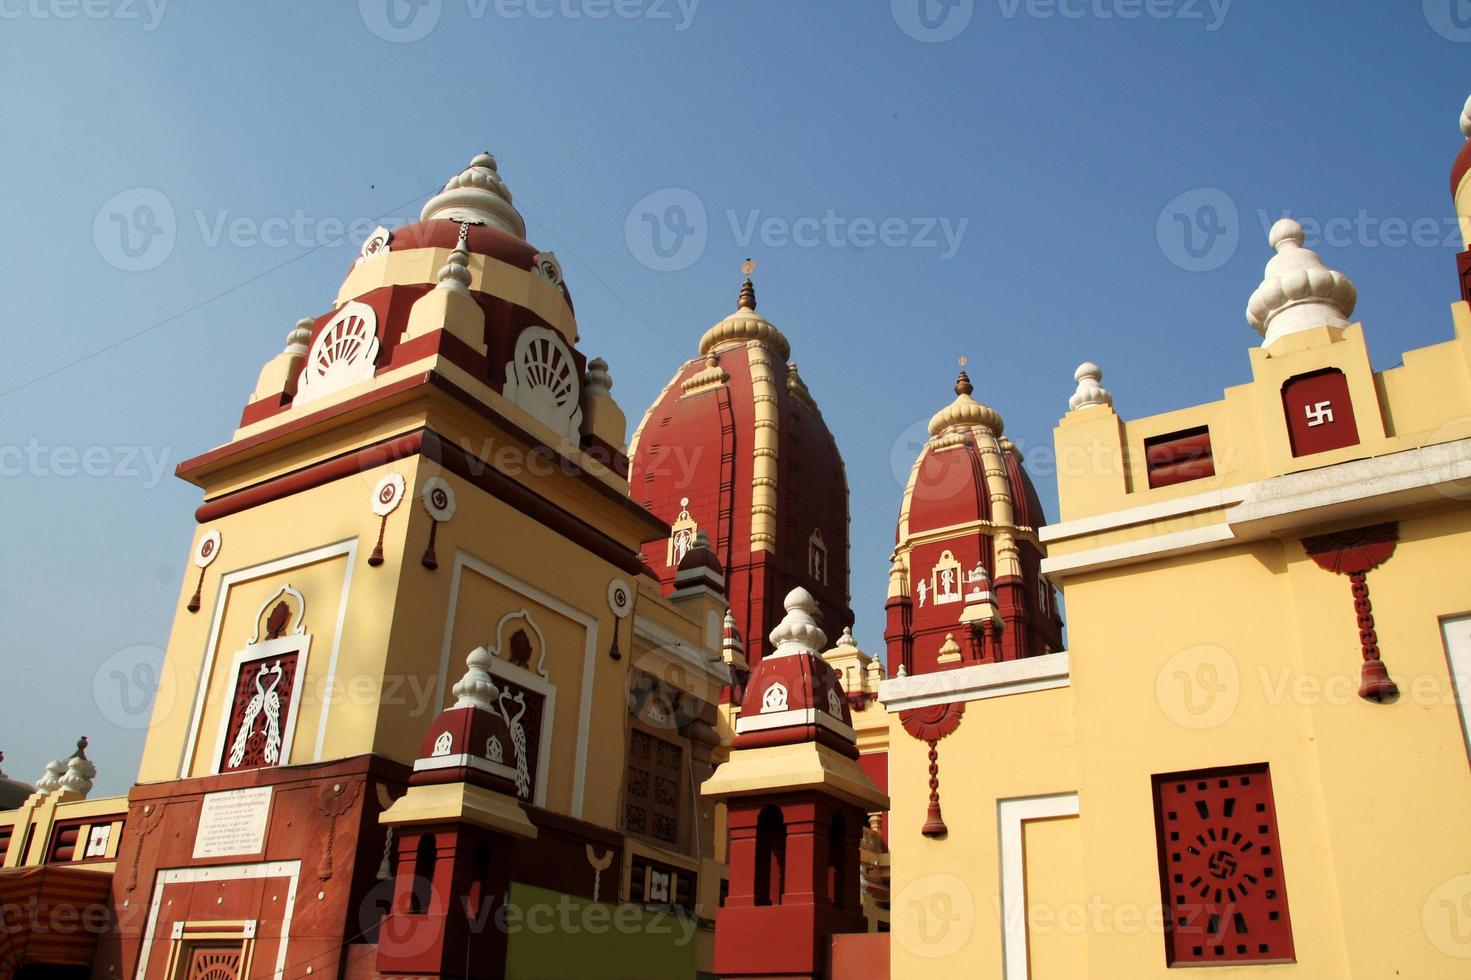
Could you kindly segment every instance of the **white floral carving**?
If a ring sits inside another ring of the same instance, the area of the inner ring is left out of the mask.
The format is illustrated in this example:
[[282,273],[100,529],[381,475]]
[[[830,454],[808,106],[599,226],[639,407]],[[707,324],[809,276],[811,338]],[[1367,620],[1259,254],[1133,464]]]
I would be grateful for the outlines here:
[[579,374],[570,351],[557,333],[545,327],[533,326],[525,328],[518,337],[513,357],[506,367],[505,396],[572,443],[578,442],[581,423]]
[[495,736],[490,736],[487,742],[486,755],[493,762],[499,763],[503,761],[504,757],[504,748],[499,738]]
[[377,334],[377,319],[374,309],[363,302],[351,301],[344,305],[320,332],[311,347],[300,377],[294,404],[300,406],[373,378],[380,346]]
[[450,732],[444,731],[436,738],[432,752],[433,757],[449,756],[453,746],[453,739]]
[[778,681],[771,684],[764,693],[762,699],[762,713],[787,710],[789,702],[789,694],[785,685]]
[[831,714],[840,719],[843,717],[842,704],[841,698],[836,688],[828,688],[828,705]]

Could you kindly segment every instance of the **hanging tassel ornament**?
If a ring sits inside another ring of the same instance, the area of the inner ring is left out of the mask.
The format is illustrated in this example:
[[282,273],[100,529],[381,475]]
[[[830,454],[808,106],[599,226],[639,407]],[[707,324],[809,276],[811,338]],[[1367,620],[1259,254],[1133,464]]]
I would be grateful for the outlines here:
[[384,554],[383,549],[387,518],[397,508],[403,497],[405,490],[405,481],[403,475],[396,473],[387,473],[375,486],[372,499],[372,512],[380,518],[380,527],[375,547],[367,562],[370,566],[376,567],[384,564]]
[[944,837],[949,833],[940,806],[940,787],[937,742],[957,730],[964,712],[965,702],[953,702],[900,712],[901,721],[907,733],[916,739],[926,742],[928,747],[929,797],[926,820],[921,829],[922,835],[932,838]]
[[421,563],[426,569],[435,570],[438,566],[435,544],[439,524],[449,521],[454,515],[456,508],[456,499],[453,489],[447,481],[439,477],[432,477],[426,481],[421,492],[421,502],[432,520],[427,547],[421,558]]
[[1306,552],[1320,568],[1333,573],[1347,575],[1350,581],[1362,657],[1360,697],[1375,704],[1395,700],[1399,693],[1381,658],[1368,586],[1367,573],[1389,559],[1393,554],[1398,538],[1397,522],[1381,524],[1304,538],[1302,543]]
[[201,607],[203,584],[206,570],[218,556],[222,541],[222,535],[218,530],[212,529],[202,536],[195,549],[193,564],[200,569],[196,589],[186,607],[190,613],[196,613]]

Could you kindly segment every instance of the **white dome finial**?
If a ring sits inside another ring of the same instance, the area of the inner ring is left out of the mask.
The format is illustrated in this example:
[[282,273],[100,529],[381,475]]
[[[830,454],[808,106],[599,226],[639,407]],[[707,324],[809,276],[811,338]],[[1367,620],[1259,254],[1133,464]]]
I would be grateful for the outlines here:
[[1321,326],[1346,327],[1357,302],[1356,288],[1345,275],[1326,266],[1316,252],[1306,247],[1303,228],[1296,220],[1284,218],[1273,224],[1267,239],[1277,253],[1266,265],[1263,281],[1250,298],[1246,314],[1247,322],[1264,337],[1262,346],[1267,347],[1283,336]]
[[313,318],[306,317],[298,320],[295,326],[288,334],[285,352],[292,355],[305,356],[308,352],[311,339],[311,333],[315,322]]
[[493,226],[525,239],[525,221],[512,204],[512,195],[498,172],[497,163],[491,154],[483,152],[474,157],[467,168],[447,182],[442,191],[427,202],[421,213],[421,220],[445,219]]
[[804,654],[814,654],[826,647],[826,633],[817,625],[818,607],[816,601],[807,590],[798,586],[788,594],[785,600],[786,616],[771,632],[769,639],[777,647],[771,655],[777,657]]
[[1460,118],[1460,124],[1461,130],[1468,140],[1471,140],[1471,96],[1468,97]]
[[474,707],[489,711],[495,711],[499,694],[499,690],[488,669],[493,657],[484,646],[475,649],[467,658],[467,671],[451,690],[457,697],[454,708]]
[[1069,409],[1073,411],[1092,406],[1112,406],[1113,396],[1101,386],[1102,370],[1098,365],[1092,362],[1082,362],[1075,371],[1074,378],[1077,383],[1077,388],[1069,400]]

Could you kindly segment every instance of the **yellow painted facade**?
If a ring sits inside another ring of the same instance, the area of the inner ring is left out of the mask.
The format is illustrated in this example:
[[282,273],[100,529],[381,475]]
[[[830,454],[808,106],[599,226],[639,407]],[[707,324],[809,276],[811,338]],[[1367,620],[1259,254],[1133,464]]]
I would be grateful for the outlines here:
[[[1153,978],[1169,976],[1152,776],[1262,763],[1269,767],[1296,964],[1221,964],[1211,967],[1230,977],[1462,977],[1471,967],[1471,846],[1462,828],[1471,803],[1471,769],[1443,621],[1471,611],[1471,590],[1460,573],[1471,535],[1471,311],[1462,301],[1452,306],[1453,339],[1405,354],[1402,366],[1373,372],[1363,324],[1298,330],[1250,352],[1251,381],[1227,390],[1221,400],[1127,422],[1105,403],[1070,410],[1056,430],[1061,521],[1042,530],[1048,578],[1064,588],[1070,631],[1066,665],[1051,671],[1024,660],[1043,680],[1015,680],[1013,665],[998,664],[884,683],[890,720],[893,977]],[[1381,523],[1399,524],[1392,556],[1367,574],[1379,650],[1400,695],[1378,704],[1360,697],[1361,642],[1349,577],[1323,570],[1304,549],[1303,538]],[[1284,413],[1284,382],[1331,367],[1343,372],[1357,425],[1357,444],[1294,457]],[[949,836],[930,840],[918,834],[928,802],[927,745],[907,736],[898,720],[903,709],[949,701],[966,702],[959,729],[937,743],[941,801]],[[1150,490],[1146,440],[1208,426],[1215,474]]]

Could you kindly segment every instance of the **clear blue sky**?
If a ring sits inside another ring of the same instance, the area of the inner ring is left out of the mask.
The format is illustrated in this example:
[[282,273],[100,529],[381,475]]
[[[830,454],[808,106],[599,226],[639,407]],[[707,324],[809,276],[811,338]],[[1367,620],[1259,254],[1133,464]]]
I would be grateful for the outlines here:
[[[119,0],[0,0],[0,104],[10,149],[0,160],[6,223],[0,249],[8,354],[0,363],[0,483],[7,520],[0,580],[0,743],[9,775],[30,781],[79,734],[91,735],[101,791],[123,791],[134,776],[146,715],[131,709],[125,680],[161,659],[187,558],[199,492],[171,476],[175,463],[228,439],[259,369],[297,318],[325,310],[361,238],[331,243],[343,226],[402,222],[477,150],[495,151],[537,246],[558,252],[577,302],[585,352],[606,357],[632,424],[710,324],[734,307],[741,260],[754,255],[762,310],[782,327],[847,459],[853,508],[853,601],[862,645],[880,649],[885,573],[901,486],[921,423],[949,399],[957,355],[969,354],[978,395],[1005,415],[1008,433],[1028,452],[1049,514],[1057,508],[1046,456],[1080,359],[1100,361],[1120,411],[1131,418],[1206,400],[1248,377],[1246,303],[1268,255],[1264,229],[1283,211],[1340,224],[1323,257],[1355,280],[1377,367],[1449,334],[1455,283],[1447,174],[1462,138],[1455,122],[1470,85],[1471,13],[1451,3],[1110,0],[896,0],[446,0],[222,4]],[[1418,245],[1385,219],[1425,220]],[[645,212],[664,222],[657,250]]]

